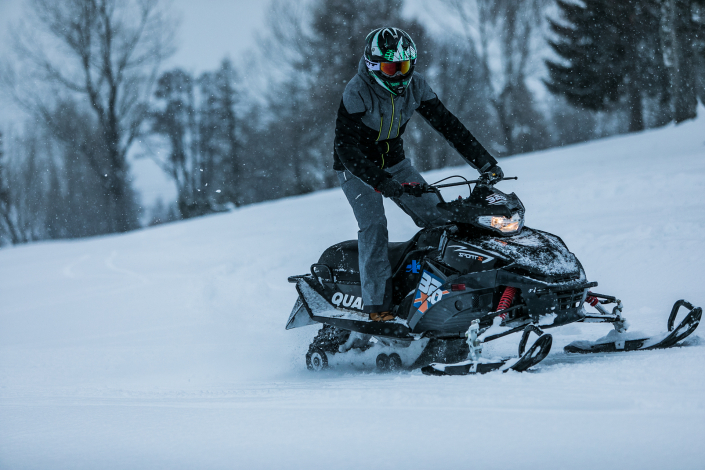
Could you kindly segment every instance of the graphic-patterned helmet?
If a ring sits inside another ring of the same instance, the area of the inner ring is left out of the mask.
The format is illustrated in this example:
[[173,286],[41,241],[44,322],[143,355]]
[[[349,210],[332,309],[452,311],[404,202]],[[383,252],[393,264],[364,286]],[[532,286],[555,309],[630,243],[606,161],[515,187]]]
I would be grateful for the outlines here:
[[378,84],[395,95],[401,95],[411,82],[417,57],[416,47],[410,36],[402,30],[394,27],[386,27],[374,30],[367,35],[364,57],[369,74]]

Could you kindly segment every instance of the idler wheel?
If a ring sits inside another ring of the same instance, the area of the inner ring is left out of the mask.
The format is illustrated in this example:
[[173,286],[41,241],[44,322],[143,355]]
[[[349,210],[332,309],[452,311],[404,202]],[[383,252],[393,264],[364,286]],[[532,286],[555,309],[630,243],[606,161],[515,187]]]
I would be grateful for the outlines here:
[[403,366],[401,357],[397,353],[393,353],[389,355],[389,366],[388,366],[390,371],[398,371],[402,370]]
[[312,371],[320,371],[324,369],[328,368],[328,359],[326,353],[322,350],[318,348],[314,348],[306,354],[306,364],[308,369]]
[[387,354],[383,353],[382,353],[377,356],[376,361],[376,365],[378,370],[381,371],[385,371],[389,370],[390,362],[390,358]]

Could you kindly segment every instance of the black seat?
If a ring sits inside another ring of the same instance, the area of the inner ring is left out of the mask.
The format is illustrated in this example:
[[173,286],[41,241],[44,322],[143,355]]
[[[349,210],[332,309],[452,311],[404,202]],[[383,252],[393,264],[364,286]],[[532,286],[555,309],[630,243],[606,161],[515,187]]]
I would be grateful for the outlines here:
[[[339,280],[359,281],[359,265],[358,240],[349,240],[334,245],[325,250],[317,263],[328,266]],[[388,246],[389,259],[392,267],[392,271],[395,272],[398,266],[403,260],[406,254],[416,245],[416,236],[410,240],[405,242],[390,242]]]
[[406,255],[416,244],[415,238],[406,242],[393,242],[389,243],[388,254],[393,273],[397,270],[398,266],[404,259]]

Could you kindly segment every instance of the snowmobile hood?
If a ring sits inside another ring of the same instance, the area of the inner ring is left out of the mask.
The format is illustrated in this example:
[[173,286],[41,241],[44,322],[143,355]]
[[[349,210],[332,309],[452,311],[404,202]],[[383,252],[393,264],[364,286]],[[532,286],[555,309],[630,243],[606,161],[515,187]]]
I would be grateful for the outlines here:
[[511,237],[482,237],[471,242],[488,251],[493,252],[512,262],[509,267],[517,268],[528,273],[530,277],[546,282],[563,282],[581,279],[584,275],[579,262],[574,254],[570,252],[565,244],[558,236],[526,227],[519,234]]

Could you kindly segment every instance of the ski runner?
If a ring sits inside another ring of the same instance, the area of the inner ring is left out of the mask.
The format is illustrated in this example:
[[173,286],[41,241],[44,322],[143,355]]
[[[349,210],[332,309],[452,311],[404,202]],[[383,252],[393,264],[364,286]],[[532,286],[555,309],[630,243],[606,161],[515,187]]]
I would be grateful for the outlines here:
[[411,37],[401,29],[390,27],[375,29],[367,35],[364,55],[359,62],[357,73],[346,86],[337,115],[334,148],[334,166],[343,191],[351,206],[359,226],[358,239],[359,262],[364,310],[373,321],[389,321],[395,317],[390,313],[392,298],[392,272],[388,255],[388,233],[383,204],[383,196],[391,199],[421,227],[439,226],[449,223],[436,207],[437,197],[432,194],[425,194],[421,197],[405,193],[403,185],[409,185],[420,193],[425,181],[416,169],[405,159],[402,136],[409,120],[416,111],[457,150],[470,165],[482,173],[488,172],[493,180],[500,180],[504,175],[497,162],[467,129],[441,102],[422,76],[414,73],[417,57],[417,49]]

